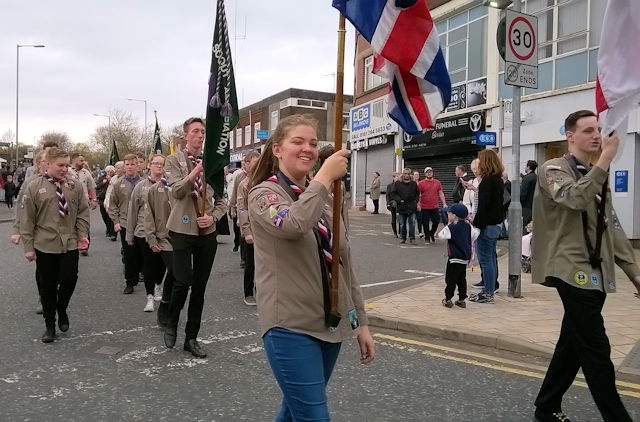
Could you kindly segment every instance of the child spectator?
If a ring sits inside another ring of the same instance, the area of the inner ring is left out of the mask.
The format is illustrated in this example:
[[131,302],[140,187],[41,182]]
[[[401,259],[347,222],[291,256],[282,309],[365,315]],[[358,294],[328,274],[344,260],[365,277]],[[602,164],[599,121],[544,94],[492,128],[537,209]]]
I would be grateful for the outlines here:
[[445,278],[446,283],[445,292],[445,297],[442,301],[443,306],[451,309],[454,305],[451,300],[454,296],[456,285],[458,289],[458,300],[455,301],[455,305],[462,308],[466,308],[467,289],[466,274],[466,269],[472,254],[472,242],[476,240],[480,234],[480,230],[472,226],[466,219],[468,215],[468,210],[466,206],[461,203],[456,203],[446,209],[449,224],[443,228],[439,234],[440,239],[447,239],[447,247],[448,257]]
[[525,229],[528,233],[522,237],[521,250],[521,269],[523,273],[531,273],[531,247],[533,232],[533,221],[531,221],[526,225]]
[[14,198],[17,194],[16,186],[13,181],[13,176],[11,175],[7,175],[4,188],[5,190],[5,201],[8,207],[9,208],[13,208],[13,202]]

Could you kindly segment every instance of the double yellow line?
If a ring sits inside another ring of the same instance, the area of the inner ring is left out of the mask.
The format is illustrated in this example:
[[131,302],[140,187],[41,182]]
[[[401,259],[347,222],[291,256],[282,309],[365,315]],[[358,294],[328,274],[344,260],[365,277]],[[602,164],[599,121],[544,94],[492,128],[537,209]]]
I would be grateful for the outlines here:
[[[410,339],[378,333],[373,335],[377,340],[378,344],[391,347],[396,349],[414,352],[418,352],[424,355],[440,358],[509,373],[517,374],[539,379],[543,379],[547,368],[542,366],[525,363],[489,355]],[[619,395],[640,398],[640,384],[622,381],[617,381]],[[587,387],[584,377],[579,373],[573,384],[582,387]]]

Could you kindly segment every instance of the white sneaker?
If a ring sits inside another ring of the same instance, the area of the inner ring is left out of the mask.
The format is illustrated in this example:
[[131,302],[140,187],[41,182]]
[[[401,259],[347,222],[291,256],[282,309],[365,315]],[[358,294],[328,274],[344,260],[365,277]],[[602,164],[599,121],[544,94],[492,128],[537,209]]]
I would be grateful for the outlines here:
[[150,294],[148,294],[147,297],[147,302],[145,306],[143,311],[146,312],[153,312],[154,310],[154,296]]
[[154,290],[154,299],[157,303],[158,302],[162,300],[163,293],[163,289],[162,284],[156,284]]

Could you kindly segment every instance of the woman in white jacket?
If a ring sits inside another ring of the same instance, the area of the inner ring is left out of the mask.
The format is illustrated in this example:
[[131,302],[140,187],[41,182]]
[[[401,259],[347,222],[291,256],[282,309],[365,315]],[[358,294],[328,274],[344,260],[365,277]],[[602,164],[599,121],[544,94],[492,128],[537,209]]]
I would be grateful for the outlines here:
[[[466,188],[463,198],[463,203],[467,208],[469,212],[469,219],[472,220],[475,213],[476,207],[475,194],[482,178],[476,177],[469,182],[465,182],[465,188],[467,183],[474,187],[472,189]],[[473,173],[477,176],[479,158],[476,158],[471,162],[470,167]]]

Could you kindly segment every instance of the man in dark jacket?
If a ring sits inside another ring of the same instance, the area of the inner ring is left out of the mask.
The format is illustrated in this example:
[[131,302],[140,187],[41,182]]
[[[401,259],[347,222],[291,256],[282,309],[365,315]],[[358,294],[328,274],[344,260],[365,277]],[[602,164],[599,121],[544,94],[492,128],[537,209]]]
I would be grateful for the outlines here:
[[525,169],[525,175],[522,177],[520,195],[520,200],[522,208],[523,226],[523,235],[527,233],[525,228],[532,219],[532,215],[533,199],[537,178],[535,171],[538,167],[536,160],[528,160]]
[[465,170],[465,165],[459,165],[455,167],[456,182],[453,190],[452,197],[452,202],[457,203],[462,202],[464,195],[466,189],[465,188],[463,182],[468,181],[468,176]]
[[415,230],[417,207],[418,200],[420,195],[418,187],[416,182],[412,180],[412,172],[410,168],[405,168],[402,173],[401,180],[394,183],[393,190],[390,197],[396,202],[401,234],[401,244],[406,243],[407,235],[407,224],[409,225],[408,230],[409,239],[410,243],[415,244]]

